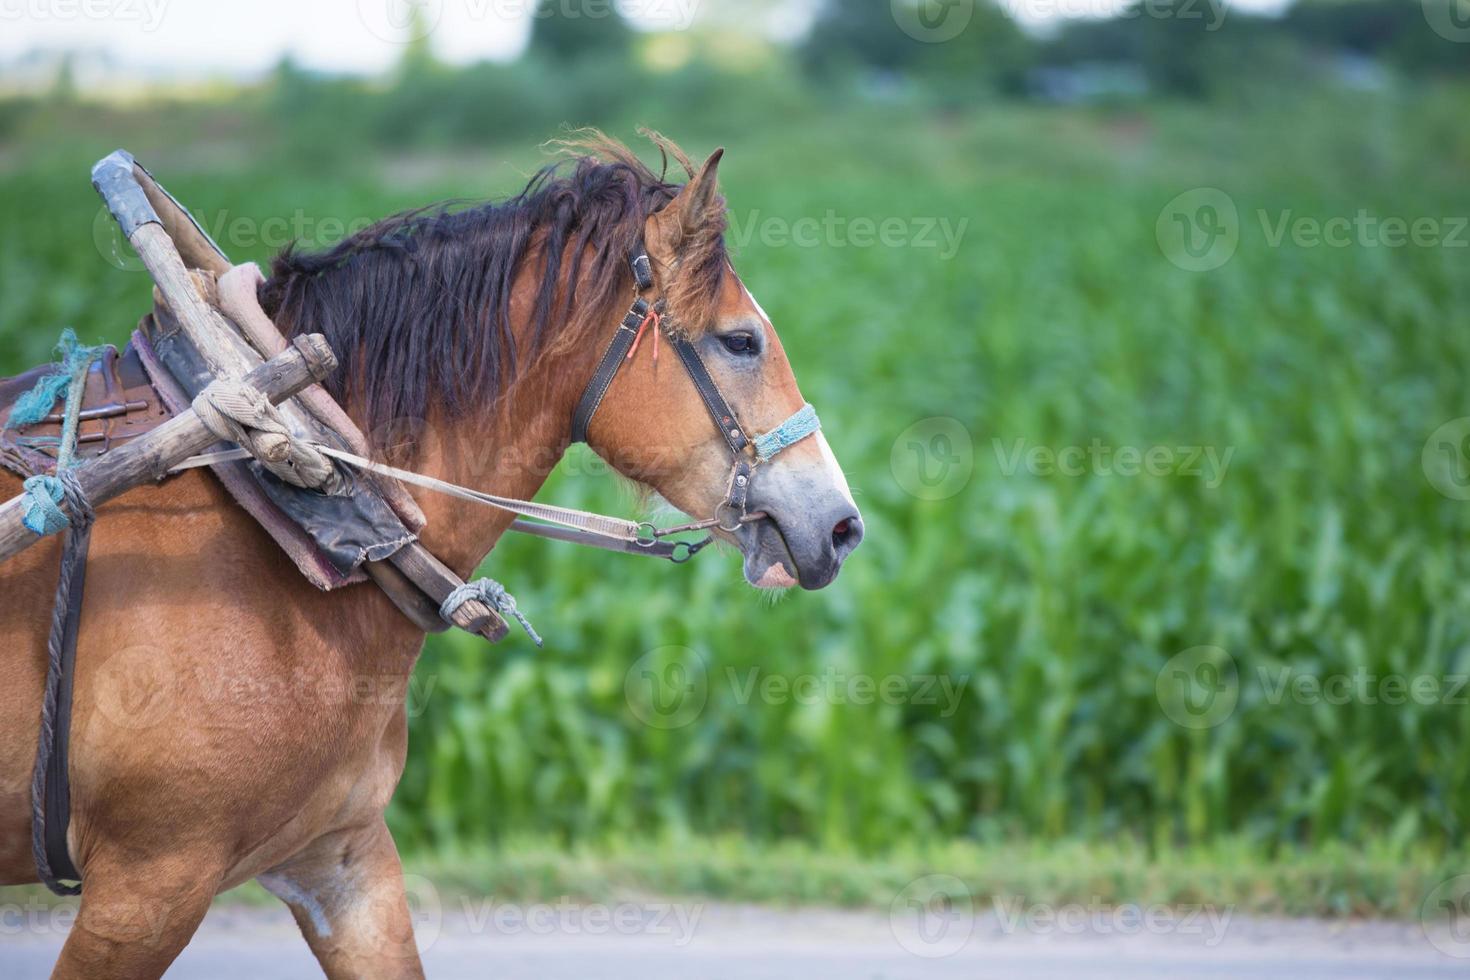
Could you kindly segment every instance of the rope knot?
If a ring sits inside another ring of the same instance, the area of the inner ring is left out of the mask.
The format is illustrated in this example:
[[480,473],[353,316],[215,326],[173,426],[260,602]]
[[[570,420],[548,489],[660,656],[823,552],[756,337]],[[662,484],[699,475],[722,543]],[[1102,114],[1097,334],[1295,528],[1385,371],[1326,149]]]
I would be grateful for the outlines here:
[[294,438],[280,413],[262,392],[241,380],[226,378],[213,381],[196,396],[192,406],[204,426],[221,441],[235,443],[247,451],[270,472],[285,482],[301,488],[319,490],[325,493],[339,493],[346,487],[344,478],[331,461],[311,444]]
[[440,616],[447,622],[452,622],[451,616],[466,602],[476,599],[484,602],[499,613],[513,617],[522,627],[538,648],[543,646],[543,640],[534,629],[525,615],[519,611],[514,597],[496,580],[486,577],[458,585],[446,598],[440,608]]

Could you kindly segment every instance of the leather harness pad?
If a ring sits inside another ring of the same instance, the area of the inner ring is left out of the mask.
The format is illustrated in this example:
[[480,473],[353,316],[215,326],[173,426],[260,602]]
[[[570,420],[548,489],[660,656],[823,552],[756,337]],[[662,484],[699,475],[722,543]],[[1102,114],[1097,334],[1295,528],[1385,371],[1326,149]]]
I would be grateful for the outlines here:
[[[348,471],[352,481],[346,493],[330,494],[290,486],[277,478],[252,459],[237,463],[249,473],[275,508],[305,533],[322,556],[344,577],[355,571],[364,561],[382,561],[416,538],[376,493],[357,492],[356,476]],[[166,330],[157,311],[140,322],[140,332],[152,345],[160,364],[185,397],[191,399],[212,380],[203,359],[181,331]],[[320,437],[333,439],[337,449],[349,448],[334,434],[323,432]]]
[[[109,345],[93,363],[87,376],[79,421],[75,458],[81,461],[94,458],[123,443],[151,431],[171,416],[149,379],[138,356],[130,345],[121,354]],[[45,421],[20,429],[0,428],[0,465],[23,477],[54,471],[61,436],[64,401],[59,397]],[[0,425],[4,424],[14,403],[42,378],[55,372],[56,365],[43,365],[15,377],[0,379]]]

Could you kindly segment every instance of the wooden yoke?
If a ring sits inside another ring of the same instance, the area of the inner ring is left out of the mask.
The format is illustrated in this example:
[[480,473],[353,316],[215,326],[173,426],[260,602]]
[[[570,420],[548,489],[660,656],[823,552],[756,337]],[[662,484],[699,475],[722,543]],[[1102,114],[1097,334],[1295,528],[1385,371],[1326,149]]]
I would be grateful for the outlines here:
[[[92,181],[151,275],[164,302],[215,377],[243,377],[262,361],[261,356],[205,299],[182,259],[175,237],[189,250],[190,259],[216,275],[231,268],[226,257],[179,203],[124,151],[119,150],[100,161],[93,170]],[[415,540],[381,562],[364,562],[363,569],[418,626],[430,631],[443,628],[437,608],[462,581]],[[508,626],[497,611],[481,600],[465,601],[453,614],[453,625],[496,643],[508,633]],[[306,411],[289,404],[281,406],[284,416],[298,427],[306,425]]]

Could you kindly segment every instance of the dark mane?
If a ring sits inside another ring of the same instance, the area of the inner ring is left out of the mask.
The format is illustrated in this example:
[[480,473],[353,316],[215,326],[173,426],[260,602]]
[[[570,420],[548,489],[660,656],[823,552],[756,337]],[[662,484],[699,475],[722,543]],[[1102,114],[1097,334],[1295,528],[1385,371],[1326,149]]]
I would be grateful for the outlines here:
[[[259,295],[263,307],[288,334],[310,331],[324,334],[346,366],[328,382],[333,395],[363,408],[367,432],[377,432],[389,421],[426,419],[435,408],[454,418],[491,404],[531,362],[578,339],[575,310],[603,310],[630,285],[627,258],[641,235],[646,218],[668,204],[682,186],[668,182],[620,144],[595,132],[562,146],[575,154],[536,173],[520,193],[506,200],[462,208],[447,203],[393,215],[321,252],[307,253],[292,245],[277,256]],[[675,295],[691,320],[714,299],[726,264],[722,218],[717,233],[699,238],[696,254],[681,254],[675,282],[664,284],[673,309]],[[510,306],[515,278],[527,261],[538,263],[530,332],[518,344],[511,331]],[[663,152],[690,169],[686,156],[669,141],[649,133]]]

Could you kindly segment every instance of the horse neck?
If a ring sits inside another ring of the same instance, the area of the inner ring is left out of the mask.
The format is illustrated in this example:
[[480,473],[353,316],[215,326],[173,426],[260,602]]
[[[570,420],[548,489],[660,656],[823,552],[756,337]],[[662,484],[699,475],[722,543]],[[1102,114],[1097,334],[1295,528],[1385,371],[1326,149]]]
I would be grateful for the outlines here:
[[[425,475],[500,496],[529,500],[540,488],[569,447],[572,408],[593,369],[595,338],[570,349],[543,354],[491,407],[451,420],[442,412],[433,412],[418,440],[418,454],[412,468]],[[426,546],[459,575],[467,578],[493,547],[515,516],[505,511],[427,490],[413,491],[429,522],[420,536]],[[605,318],[598,315],[588,322],[599,323]]]

